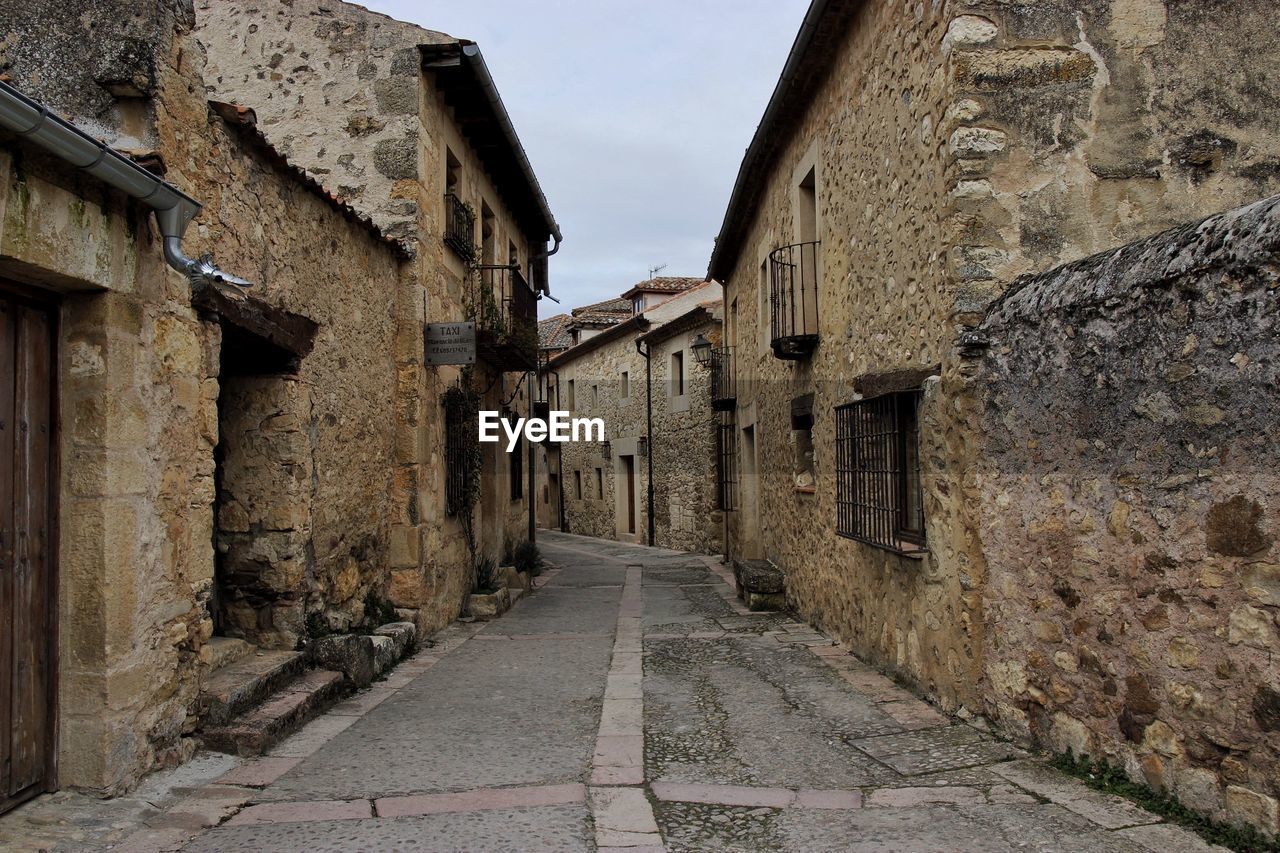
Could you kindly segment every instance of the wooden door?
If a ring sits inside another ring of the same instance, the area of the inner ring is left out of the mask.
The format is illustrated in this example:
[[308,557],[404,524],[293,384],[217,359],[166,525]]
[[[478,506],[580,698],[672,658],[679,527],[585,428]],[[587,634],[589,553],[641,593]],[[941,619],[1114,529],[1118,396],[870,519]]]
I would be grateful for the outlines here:
[[627,455],[622,457],[625,473],[627,532],[633,535],[636,531],[635,473],[634,456]]
[[0,290],[0,812],[49,788],[53,781],[52,751],[54,711],[54,512],[54,377],[55,315],[49,306]]

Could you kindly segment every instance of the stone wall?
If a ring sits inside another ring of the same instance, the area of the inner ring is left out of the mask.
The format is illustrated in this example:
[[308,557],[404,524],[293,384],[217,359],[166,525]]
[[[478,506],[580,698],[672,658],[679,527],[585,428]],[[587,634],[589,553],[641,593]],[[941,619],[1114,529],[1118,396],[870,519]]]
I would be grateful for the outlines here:
[[[604,342],[592,340],[581,351],[567,350],[550,363],[550,400],[568,410],[573,382],[573,418],[603,418],[610,447],[607,459],[598,443],[566,443],[557,445],[563,486],[565,525],[570,533],[644,543],[648,543],[649,456],[653,454],[654,546],[714,554],[722,550],[723,517],[716,509],[716,416],[710,408],[710,369],[698,365],[689,344],[700,331],[717,345],[721,342],[720,324],[709,312],[719,313],[720,286],[714,282],[681,293],[643,314],[657,333],[651,349],[651,367],[637,350],[637,341],[646,330],[633,329]],[[700,306],[708,312],[705,322],[668,335],[658,331],[666,323],[676,321]],[[630,532],[624,460],[631,456],[634,472],[635,530]],[[676,396],[672,385],[672,355],[679,351],[684,362],[684,394]],[[652,382],[652,434],[648,422],[647,393]],[[545,520],[554,505],[550,500],[540,511]],[[544,478],[538,488],[551,486]]]
[[1217,5],[1171,0],[1002,0],[987,2],[956,2],[943,49],[949,56],[953,90],[948,143],[955,157],[950,176],[952,272],[962,293],[979,302],[996,294],[1020,273],[1039,271],[1280,191],[1280,80],[1265,71],[1280,62],[1280,48],[1273,37],[1275,6],[1263,0],[1237,0]]
[[[979,322],[985,309],[1020,273],[1043,270],[1280,189],[1280,122],[1274,78],[1275,44],[1267,38],[1270,4],[1244,0],[1211,10],[1203,4],[1154,0],[1094,0],[1082,3],[993,0],[944,4],[865,4],[822,66],[816,91],[779,138],[725,286],[726,334],[738,368],[737,425],[742,506],[729,516],[730,550],[775,560],[787,573],[789,600],[799,613],[950,707],[981,707],[984,559],[974,507],[980,498],[976,450],[983,417],[969,381],[973,365],[956,357],[956,334]],[[906,372],[938,374],[922,382],[921,449],[929,555],[912,560],[835,536],[834,407],[862,397],[865,387]],[[769,351],[766,280],[760,271],[771,249],[800,241],[798,184],[811,166],[816,172],[820,343],[814,355],[796,364],[777,360]],[[802,440],[788,423],[790,402],[813,393],[813,491],[797,487],[793,462]],[[753,482],[744,454],[746,429],[755,436],[758,476]]]
[[[218,563],[211,616],[222,633],[243,638],[262,648],[294,649],[306,635],[305,600],[309,553],[315,553],[311,533],[314,472],[311,441],[312,388],[290,376],[219,376],[218,473],[214,546]],[[351,577],[344,595],[317,596],[338,613],[350,598],[359,576]]]
[[[561,403],[573,418],[603,418],[611,456],[605,459],[599,442],[560,443],[561,475],[564,479],[564,514],[568,533],[637,542],[647,542],[647,461],[638,454],[638,438],[647,435],[644,389],[645,361],[635,348],[639,330],[602,344],[583,355],[556,364]],[[635,533],[627,533],[621,481],[623,455],[634,456]],[[628,392],[624,397],[620,377],[624,371],[628,373]],[[575,483],[581,478],[582,496],[579,500]],[[571,407],[568,388],[571,381],[574,389]],[[602,476],[603,488],[598,488],[597,468]]]
[[993,308],[978,331],[990,344],[975,380],[982,405],[980,461],[982,541],[988,568],[986,670],[987,709],[1002,728],[1060,749],[1109,757],[1158,789],[1169,789],[1190,807],[1276,831],[1280,786],[1280,674],[1275,653],[1280,612],[1280,457],[1277,453],[1280,255],[1280,196],[1019,281]]
[[[702,553],[722,552],[722,514],[716,508],[716,430],[720,419],[710,406],[710,368],[699,366],[688,345],[699,332],[718,345],[720,336],[718,323],[706,323],[653,344],[653,438],[650,443],[654,469],[655,546]],[[672,355],[675,351],[683,354],[686,392],[682,397],[672,395]],[[642,385],[637,393],[644,394]]]
[[337,194],[357,205],[392,235],[414,237],[418,230],[419,127],[421,62],[418,44],[452,41],[446,36],[337,0],[296,0],[287,4],[202,0],[195,8],[199,40],[207,55],[206,81],[222,97],[254,108],[274,145]]
[[[420,632],[433,632],[456,616],[469,586],[471,556],[460,523],[446,513],[444,489],[446,466],[440,396],[463,375],[456,367],[426,367],[423,363],[422,323],[462,320],[468,271],[463,259],[442,244],[447,149],[459,159],[462,178],[458,195],[478,213],[486,203],[495,215],[494,261],[504,261],[511,242],[525,265],[541,246],[521,232],[477,151],[473,150],[429,74],[423,75],[419,46],[456,40],[338,0],[298,0],[287,5],[260,4],[249,0],[220,0],[196,5],[197,37],[208,58],[207,83],[219,98],[255,109],[263,132],[288,158],[394,236],[403,237],[414,246],[416,258],[398,307],[394,352],[396,364],[396,475],[393,487],[394,515],[390,532],[392,572],[391,602],[415,612]],[[509,468],[504,459],[488,456],[485,490],[473,521],[482,553],[499,559],[509,544],[526,538],[527,503],[510,500]],[[499,376],[481,363],[469,375],[476,390],[486,390],[483,406],[496,411],[505,405],[526,414],[529,396],[518,375]]]
[[[922,410],[929,554],[920,559],[907,558],[836,536],[835,407],[858,397],[865,379],[906,371],[928,374],[943,360],[949,341],[944,320],[950,313],[945,224],[949,83],[940,47],[950,18],[934,4],[866,4],[831,60],[831,71],[781,145],[725,289],[726,340],[734,348],[738,389],[739,506],[729,517],[729,549],[738,556],[771,558],[787,572],[788,601],[802,615],[877,664],[888,666],[951,706],[976,703],[981,621],[977,578],[970,576],[970,544],[953,530],[963,488],[963,473],[947,464],[946,445],[951,415],[936,380],[928,383]],[[802,240],[796,220],[798,183],[811,167],[816,171],[820,346],[810,358],[795,363],[775,359],[769,347],[767,278],[761,271],[771,249]],[[796,478],[797,436],[791,428],[791,400],[813,394],[813,481],[809,487]],[[746,457],[746,428],[755,434],[757,479]]]
[[[221,328],[195,315],[188,281],[164,265],[153,220],[146,211],[25,145],[6,139],[0,157],[0,251],[6,276],[62,295],[59,400],[63,420],[59,615],[59,784],[109,794],[129,789],[146,770],[179,762],[192,754],[195,702],[213,622],[215,447],[219,438]],[[182,30],[154,46],[154,100],[143,112],[156,118],[147,133],[173,182],[207,204],[183,245],[192,256],[211,249],[223,267],[254,281],[254,297],[320,323],[315,347],[291,382],[304,391],[301,405],[270,426],[315,467],[296,487],[309,493],[289,511],[310,510],[309,517],[269,521],[305,538],[268,561],[311,613],[340,628],[362,622],[366,595],[386,595],[394,454],[395,322],[403,294],[401,254],[258,149],[244,133],[209,113],[200,76],[199,49]],[[303,618],[291,608],[280,641],[297,636]],[[63,67],[94,67],[73,57],[45,57]]]

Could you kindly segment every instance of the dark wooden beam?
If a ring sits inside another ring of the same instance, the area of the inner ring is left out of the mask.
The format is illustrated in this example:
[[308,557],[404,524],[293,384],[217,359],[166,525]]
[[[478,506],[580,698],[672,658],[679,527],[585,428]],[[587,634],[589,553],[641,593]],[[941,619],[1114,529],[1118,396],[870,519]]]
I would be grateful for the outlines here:
[[220,321],[289,353],[300,360],[311,352],[319,324],[307,317],[280,309],[235,287],[224,285],[201,285],[193,288],[192,306],[203,315]]

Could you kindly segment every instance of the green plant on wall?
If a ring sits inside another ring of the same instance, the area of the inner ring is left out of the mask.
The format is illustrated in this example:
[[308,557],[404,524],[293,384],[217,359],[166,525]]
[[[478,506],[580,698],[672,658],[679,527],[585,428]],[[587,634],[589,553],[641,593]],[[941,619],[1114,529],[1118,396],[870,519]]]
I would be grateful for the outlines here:
[[463,368],[457,383],[445,390],[440,399],[444,408],[445,434],[445,463],[448,467],[449,488],[444,490],[447,498],[449,515],[456,515],[461,524],[473,557],[475,553],[475,540],[471,533],[471,514],[480,498],[480,468],[484,461],[476,426],[480,417],[480,395],[472,385],[472,368]]
[[507,331],[505,318],[494,292],[493,282],[485,278],[484,271],[473,264],[468,273],[469,283],[464,295],[464,308],[467,317],[477,323],[477,328],[503,338]]
[[482,450],[478,438],[478,414],[481,400],[480,395],[473,387],[473,368],[464,367],[457,382],[442,394],[446,428],[446,475],[448,482],[446,490],[447,510],[459,520],[468,550],[473,578],[476,568],[477,545],[474,528],[474,509],[479,500],[481,487]]

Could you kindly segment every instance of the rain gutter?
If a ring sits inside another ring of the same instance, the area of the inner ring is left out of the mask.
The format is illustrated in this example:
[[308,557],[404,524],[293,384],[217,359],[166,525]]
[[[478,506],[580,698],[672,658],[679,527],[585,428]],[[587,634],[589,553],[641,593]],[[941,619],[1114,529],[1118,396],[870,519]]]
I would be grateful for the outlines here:
[[169,266],[188,277],[192,284],[226,283],[242,287],[251,287],[250,282],[218,269],[209,254],[194,260],[183,253],[181,243],[187,227],[202,208],[201,203],[53,113],[44,105],[28,97],[8,83],[0,80],[0,126],[37,145],[59,158],[148,206],[153,210],[163,238],[163,255]]

